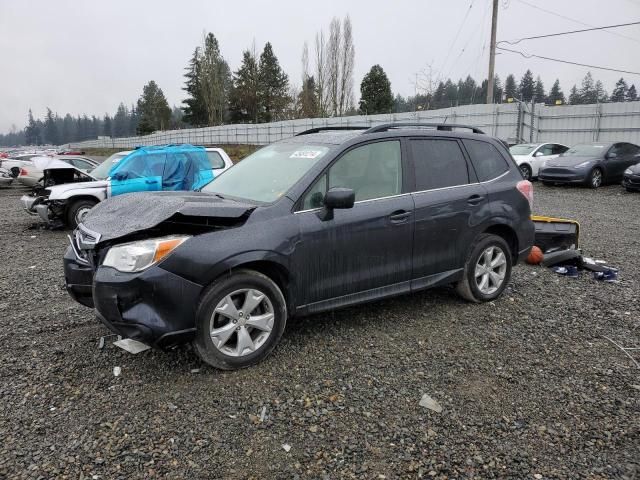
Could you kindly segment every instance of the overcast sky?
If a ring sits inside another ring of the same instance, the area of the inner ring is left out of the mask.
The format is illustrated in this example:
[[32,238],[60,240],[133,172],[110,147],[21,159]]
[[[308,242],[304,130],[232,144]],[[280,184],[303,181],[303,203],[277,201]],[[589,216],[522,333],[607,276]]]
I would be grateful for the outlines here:
[[[160,85],[171,105],[181,105],[184,68],[205,30],[215,33],[223,54],[233,71],[238,68],[243,50],[255,42],[259,51],[268,40],[292,82],[300,86],[302,45],[307,40],[311,48],[316,31],[326,29],[332,17],[351,15],[356,52],[354,81],[357,98],[362,77],[373,64],[380,64],[389,76],[394,93],[413,95],[416,73],[431,63],[434,73],[456,79],[470,74],[478,80],[487,76],[491,0],[325,0],[316,3],[297,0],[236,0],[232,1],[204,0],[111,0],[102,2],[61,0],[0,0],[0,133],[25,126],[29,107],[37,117],[43,117],[47,106],[59,114],[113,114],[121,100],[130,105],[137,100],[145,83],[152,79]],[[498,41],[596,26],[640,21],[640,0],[500,0]],[[614,34],[603,31],[523,42],[512,48],[531,53],[583,63],[640,72],[640,25],[611,30]],[[541,76],[547,90],[558,77],[565,93],[584,76],[588,69],[508,54],[497,55],[496,72],[502,79],[512,71],[518,80],[527,68]],[[609,93],[621,74],[591,69],[595,79],[601,79]],[[640,76],[624,74],[626,79],[640,88]],[[469,12],[464,26],[460,29],[465,13]]]

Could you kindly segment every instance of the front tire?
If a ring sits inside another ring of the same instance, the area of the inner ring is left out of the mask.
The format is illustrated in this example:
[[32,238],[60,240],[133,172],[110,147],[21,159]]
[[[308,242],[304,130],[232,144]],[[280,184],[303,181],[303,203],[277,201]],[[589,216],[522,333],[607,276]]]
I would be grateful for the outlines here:
[[525,181],[526,180],[531,181],[532,177],[532,170],[530,166],[526,164],[522,164],[519,168],[522,175]]
[[66,217],[67,223],[72,229],[76,229],[78,225],[82,222],[85,217],[89,212],[97,203],[97,201],[89,199],[81,199],[72,203],[68,208]]
[[587,180],[587,184],[590,188],[595,189],[599,188],[603,182],[603,174],[601,168],[594,168],[589,175]]
[[252,270],[241,270],[212,284],[203,296],[196,314],[196,337],[193,343],[194,349],[204,362],[218,369],[231,370],[249,367],[265,359],[277,345],[284,331],[287,318],[286,302],[280,289],[269,277]]
[[494,300],[502,294],[510,279],[512,264],[512,255],[508,244],[503,238],[492,234],[480,234],[471,248],[471,252],[464,266],[463,278],[457,283],[457,292],[465,299],[472,302],[486,302]]

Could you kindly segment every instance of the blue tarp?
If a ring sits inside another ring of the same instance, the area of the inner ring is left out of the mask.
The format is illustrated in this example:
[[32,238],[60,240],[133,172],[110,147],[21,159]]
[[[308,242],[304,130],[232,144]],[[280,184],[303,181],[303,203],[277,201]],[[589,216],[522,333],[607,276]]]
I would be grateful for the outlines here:
[[154,190],[189,190],[198,190],[215,178],[205,148],[185,144],[154,147],[140,147],[125,157],[112,167],[108,175],[112,180],[113,195],[135,191]]

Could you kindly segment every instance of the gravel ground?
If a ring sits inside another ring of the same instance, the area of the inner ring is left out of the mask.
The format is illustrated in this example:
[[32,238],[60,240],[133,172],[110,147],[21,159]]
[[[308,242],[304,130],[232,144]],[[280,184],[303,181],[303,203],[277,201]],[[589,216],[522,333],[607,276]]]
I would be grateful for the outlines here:
[[[148,351],[134,357],[109,344],[100,351],[97,338],[108,333],[85,308],[75,304],[64,291],[61,261],[68,232],[30,230],[33,220],[18,207],[19,187],[0,190],[0,323],[0,478],[258,478],[631,478],[640,475],[640,369],[604,336],[628,346],[640,347],[640,195],[625,194],[618,185],[592,191],[580,188],[549,188],[535,184],[537,213],[577,218],[582,224],[584,251],[620,267],[620,284],[601,284],[584,274],[577,280],[560,277],[541,267],[519,266],[505,295],[493,304],[467,305],[446,288],[290,322],[281,344],[266,362],[245,371],[223,373],[203,366],[188,347],[168,353]],[[440,414],[422,407],[418,403],[425,392],[443,406]],[[121,376],[114,377],[113,367],[121,367]],[[640,362],[640,351],[631,352]]]

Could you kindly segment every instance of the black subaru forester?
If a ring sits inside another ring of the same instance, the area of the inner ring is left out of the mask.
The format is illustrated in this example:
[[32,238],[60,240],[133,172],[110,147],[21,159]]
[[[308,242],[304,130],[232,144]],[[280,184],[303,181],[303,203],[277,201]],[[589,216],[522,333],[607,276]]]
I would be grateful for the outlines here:
[[75,232],[64,258],[67,289],[78,302],[95,309],[98,319],[118,334],[158,348],[168,348],[191,341],[204,362],[224,370],[250,366],[268,356],[281,338],[288,318],[347,306],[446,284],[455,285],[462,298],[476,302],[494,300],[505,290],[513,264],[527,256],[535,236],[530,214],[532,187],[521,175],[504,144],[472,127],[425,124],[386,124],[367,129],[313,129],[262,148],[209,183],[199,192],[160,192],[123,195],[98,204]]

